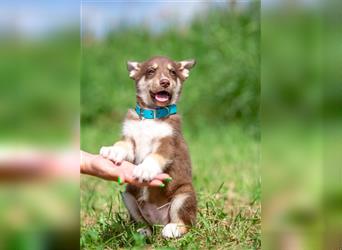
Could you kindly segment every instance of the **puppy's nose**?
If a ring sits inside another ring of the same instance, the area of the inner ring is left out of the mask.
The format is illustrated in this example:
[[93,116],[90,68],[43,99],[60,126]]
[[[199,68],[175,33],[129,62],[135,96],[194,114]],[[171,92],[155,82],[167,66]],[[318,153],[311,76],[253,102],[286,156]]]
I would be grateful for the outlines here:
[[163,88],[167,88],[170,84],[170,83],[168,79],[162,79],[161,81],[160,79],[160,84]]

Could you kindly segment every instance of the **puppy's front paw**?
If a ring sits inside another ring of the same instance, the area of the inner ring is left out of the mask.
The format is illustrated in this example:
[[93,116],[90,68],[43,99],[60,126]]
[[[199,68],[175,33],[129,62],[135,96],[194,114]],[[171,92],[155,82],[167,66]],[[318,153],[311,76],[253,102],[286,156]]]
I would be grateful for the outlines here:
[[114,163],[119,164],[124,160],[125,160],[128,154],[127,150],[123,147],[114,145],[114,146],[105,147],[101,147],[100,151],[100,155],[104,157],[113,161]]
[[133,176],[139,180],[140,182],[147,181],[151,181],[157,175],[161,173],[162,173],[162,171],[157,161],[151,157],[147,157],[143,162],[135,167],[133,171]]

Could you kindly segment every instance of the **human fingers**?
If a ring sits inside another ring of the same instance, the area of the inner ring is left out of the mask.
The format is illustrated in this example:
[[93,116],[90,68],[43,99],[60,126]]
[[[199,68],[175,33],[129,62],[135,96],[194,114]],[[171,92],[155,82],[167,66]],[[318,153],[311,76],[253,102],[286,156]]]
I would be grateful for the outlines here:
[[95,158],[94,158],[92,162],[93,168],[93,175],[104,179],[116,181],[120,184],[124,183],[126,179],[125,176],[125,172],[122,168],[115,166],[115,164],[111,161],[100,156]]
[[167,183],[172,181],[172,177],[169,175],[165,173],[162,173],[158,175],[153,179],[156,179],[162,181],[167,182]]
[[154,179],[148,183],[148,186],[151,187],[161,187],[161,188],[165,187],[165,185],[162,181],[157,179]]

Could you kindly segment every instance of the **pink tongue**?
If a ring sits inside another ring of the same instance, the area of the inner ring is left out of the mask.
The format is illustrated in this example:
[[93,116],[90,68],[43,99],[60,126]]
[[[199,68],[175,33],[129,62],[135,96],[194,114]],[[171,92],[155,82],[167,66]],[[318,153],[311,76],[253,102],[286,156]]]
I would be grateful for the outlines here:
[[167,94],[159,94],[159,93],[155,95],[156,100],[160,102],[164,102],[168,101],[169,97]]

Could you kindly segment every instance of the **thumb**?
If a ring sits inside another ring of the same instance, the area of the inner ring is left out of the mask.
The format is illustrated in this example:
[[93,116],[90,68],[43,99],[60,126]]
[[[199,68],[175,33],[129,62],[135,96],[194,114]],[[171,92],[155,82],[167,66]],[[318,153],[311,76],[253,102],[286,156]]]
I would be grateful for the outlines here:
[[153,179],[157,179],[157,180],[169,182],[172,181],[172,177],[169,175],[165,173],[162,173],[160,174],[154,177],[156,178]]
[[153,179],[152,181],[148,183],[148,186],[151,187],[161,187],[161,188],[165,187],[165,185],[162,181],[157,179]]

